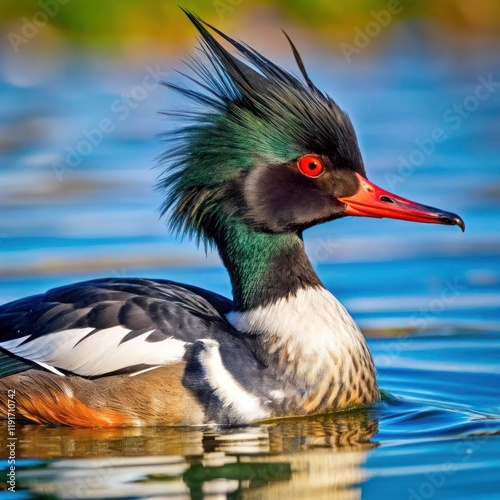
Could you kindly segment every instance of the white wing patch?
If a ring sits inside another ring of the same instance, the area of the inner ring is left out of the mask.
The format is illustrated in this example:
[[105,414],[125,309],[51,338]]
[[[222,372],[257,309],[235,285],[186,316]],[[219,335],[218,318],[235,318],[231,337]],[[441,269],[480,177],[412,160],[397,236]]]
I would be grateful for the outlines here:
[[83,376],[98,376],[142,364],[161,366],[182,360],[185,350],[186,343],[171,337],[158,342],[146,342],[145,340],[152,331],[146,332],[125,342],[120,343],[131,330],[118,326],[101,330],[85,338],[94,329],[90,327],[51,333],[28,341],[23,344],[30,336],[20,338],[0,343],[0,347],[20,357],[34,362],[56,374],[63,375],[59,370],[65,370]]
[[269,417],[269,414],[261,405],[258,398],[245,390],[234,378],[230,372],[224,366],[220,354],[218,341],[209,339],[202,339],[205,349],[200,355],[200,361],[206,372],[206,380],[222,402],[224,406],[233,412],[233,415],[239,423],[248,423],[255,420],[261,420]]

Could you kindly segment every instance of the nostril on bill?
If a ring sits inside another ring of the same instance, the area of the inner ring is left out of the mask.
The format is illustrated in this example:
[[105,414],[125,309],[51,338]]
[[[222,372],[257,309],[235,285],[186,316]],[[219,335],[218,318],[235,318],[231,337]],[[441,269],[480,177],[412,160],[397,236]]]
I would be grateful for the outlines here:
[[388,203],[395,203],[394,200],[393,200],[389,197],[384,195],[380,197],[380,201]]

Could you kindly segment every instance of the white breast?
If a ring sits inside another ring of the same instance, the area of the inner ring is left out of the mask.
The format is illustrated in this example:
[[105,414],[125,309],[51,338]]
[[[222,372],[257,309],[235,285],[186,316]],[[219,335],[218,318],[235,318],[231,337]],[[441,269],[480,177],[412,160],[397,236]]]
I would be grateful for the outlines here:
[[255,334],[262,334],[263,342],[268,346],[270,355],[281,350],[286,352],[287,363],[293,363],[297,375],[308,383],[314,384],[323,371],[332,369],[332,359],[341,359],[344,371],[350,369],[349,359],[353,357],[365,358],[368,352],[364,338],[357,325],[343,306],[330,292],[321,287],[309,287],[297,291],[297,293],[266,306],[261,306],[249,311],[229,313],[228,319],[238,330]]

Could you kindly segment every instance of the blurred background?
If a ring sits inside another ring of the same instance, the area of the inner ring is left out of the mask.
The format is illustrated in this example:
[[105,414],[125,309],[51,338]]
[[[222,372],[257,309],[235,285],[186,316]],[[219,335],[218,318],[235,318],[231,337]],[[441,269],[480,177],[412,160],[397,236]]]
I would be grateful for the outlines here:
[[[481,0],[477,2],[462,0],[441,0],[434,2],[418,2],[411,0],[354,0],[350,2],[329,2],[324,0],[264,1],[228,0],[187,0],[183,2],[170,2],[158,0],[111,0],[104,3],[97,0],[25,0],[21,2],[7,1],[1,3],[2,29],[7,35],[10,31],[31,40],[28,27],[23,34],[23,25],[35,24],[35,28],[45,28],[36,37],[39,51],[45,43],[61,49],[78,46],[97,51],[129,56],[133,53],[143,56],[142,51],[172,54],[181,46],[190,46],[192,31],[187,23],[181,22],[178,5],[191,10],[214,23],[224,23],[225,29],[257,35],[256,41],[274,35],[266,33],[266,27],[284,26],[288,29],[301,29],[331,52],[341,42],[348,42],[357,26],[362,29],[371,21],[385,19],[388,10],[391,15],[387,22],[380,21],[382,29],[392,25],[381,37],[380,43],[395,29],[409,22],[419,22],[432,39],[445,39],[447,30],[460,34],[494,34],[499,27],[500,8],[496,0]],[[378,30],[368,28],[368,35],[372,36]]]
[[[174,1],[23,0],[0,3],[0,302],[74,280],[106,275],[171,275],[181,268],[182,277],[194,267],[202,267],[205,273],[192,276],[228,295],[228,281],[214,254],[206,258],[189,242],[179,245],[158,219],[159,194],[152,190],[159,170],[153,169],[162,144],[154,136],[176,125],[157,112],[187,105],[157,82],[180,79],[175,70],[184,70],[180,57],[195,51],[195,31]],[[500,6],[495,0],[419,2],[400,0],[359,0],[351,2],[303,1],[250,2],[245,0],[212,0],[181,3],[235,38],[242,39],[292,71],[297,71],[281,29],[285,29],[300,49],[314,81],[350,113],[358,132],[367,168],[372,179],[391,191],[462,214],[469,228],[465,236],[449,228],[428,227],[392,221],[345,220],[310,230],[306,236],[312,259],[318,266],[344,262],[357,263],[423,255],[440,257],[458,253],[494,255],[500,243],[498,215],[500,189],[497,152],[498,122],[498,29]],[[481,266],[471,271],[475,280],[498,283],[498,272]],[[390,288],[390,276],[374,285],[379,292]],[[442,286],[430,276],[422,287]],[[341,284],[339,293],[350,293]]]
[[[345,304],[370,340],[381,387],[395,396],[372,410],[301,422],[220,432],[144,429],[99,433],[78,429],[19,427],[18,456],[39,458],[174,455],[186,457],[161,472],[169,480],[158,485],[150,472],[156,470],[150,462],[22,461],[25,483],[36,493],[69,495],[69,486],[89,485],[78,496],[114,497],[121,479],[127,492],[133,477],[141,491],[171,491],[256,492],[254,498],[356,498],[380,498],[381,490],[399,498],[498,498],[498,476],[500,312],[500,189],[499,132],[500,90],[499,1],[438,0],[434,1],[389,0],[313,1],[186,0],[180,3],[231,36],[244,41],[284,67],[298,73],[282,29],[294,40],[316,85],[329,94],[352,116],[370,179],[385,189],[419,202],[460,214],[468,230],[390,220],[348,218],[310,229],[304,234],[307,251],[325,285]],[[0,304],[56,286],[90,278],[146,276],[184,281],[230,296],[229,280],[217,256],[168,233],[157,209],[163,200],[153,187],[161,169],[154,168],[163,145],[157,136],[177,125],[158,111],[183,108],[189,104],[157,83],[162,80],[181,81],[182,58],[197,51],[195,31],[175,2],[152,0],[3,0],[0,4]],[[263,462],[281,461],[283,467],[268,468]],[[259,462],[254,468],[236,462]],[[95,472],[104,470],[95,486]],[[218,452],[213,464],[206,456]]]

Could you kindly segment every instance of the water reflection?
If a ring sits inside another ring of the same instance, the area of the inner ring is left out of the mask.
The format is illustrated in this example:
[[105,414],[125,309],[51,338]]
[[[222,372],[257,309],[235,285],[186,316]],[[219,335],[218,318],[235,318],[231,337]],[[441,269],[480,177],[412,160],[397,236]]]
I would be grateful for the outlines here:
[[[327,495],[331,498],[359,498],[359,493],[354,486],[363,480],[362,466],[366,460],[368,450],[378,445],[371,440],[378,429],[378,421],[367,411],[357,411],[308,419],[292,419],[276,423],[229,429],[130,428],[126,429],[80,429],[28,425],[17,427],[18,456],[23,464],[17,472],[18,489],[25,489],[35,495],[49,495],[59,498],[104,498],[160,495],[178,498],[233,494],[246,498],[302,498]],[[44,462],[23,462],[21,457],[36,457]],[[62,456],[66,459],[53,461],[47,460]]]

